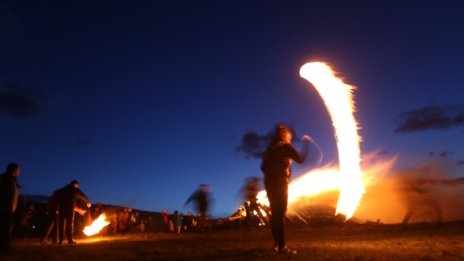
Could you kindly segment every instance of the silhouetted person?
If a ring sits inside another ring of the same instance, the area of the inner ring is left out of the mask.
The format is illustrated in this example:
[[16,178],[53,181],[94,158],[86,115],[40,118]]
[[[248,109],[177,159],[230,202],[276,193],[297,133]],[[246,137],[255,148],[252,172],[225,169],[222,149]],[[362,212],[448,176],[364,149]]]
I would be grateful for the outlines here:
[[82,200],[90,209],[90,202],[86,195],[79,189],[79,183],[75,179],[71,183],[62,188],[58,192],[58,203],[60,208],[59,217],[59,243],[63,244],[65,233],[67,238],[68,244],[74,244],[75,242],[73,239],[74,215],[74,209],[76,205],[77,200]]
[[195,204],[196,211],[198,212],[199,216],[206,216],[206,215],[208,211],[211,198],[209,191],[209,185],[205,184],[201,184],[198,190],[191,194],[184,204],[184,207],[188,205],[192,200]]
[[53,230],[53,242],[55,245],[58,241],[59,227],[58,229],[59,219],[59,191],[61,190],[55,190],[51,196],[48,200],[46,206],[45,218],[46,222],[45,233],[41,240],[41,244],[46,244],[48,239]]
[[[242,193],[244,198],[244,206],[246,214],[245,224],[248,230],[250,230],[254,220],[258,217],[258,222],[265,222],[265,218],[262,214],[260,207],[257,201],[257,196],[259,192],[260,178],[256,177],[250,177],[245,180],[244,185],[242,189]],[[255,212],[256,214],[258,216],[255,216]]]
[[0,176],[0,253],[4,253],[8,251],[11,239],[11,232],[12,228],[13,216],[17,206],[19,193],[19,186],[16,181],[16,179],[20,174],[20,168],[18,164],[14,163],[10,163],[7,167],[6,172]]
[[195,222],[193,215],[191,211],[188,211],[187,215],[185,217],[184,215],[183,226],[183,230],[187,232],[191,232],[193,230],[194,224],[194,220]]
[[[291,166],[293,160],[301,164],[307,156],[308,152],[308,144],[304,143],[303,150],[301,154],[297,151],[291,143],[292,139],[292,134],[290,129],[284,124],[278,124],[271,142],[264,153],[261,168],[264,174],[264,179],[265,187],[270,204],[271,212],[271,228],[274,241],[277,246],[276,251],[283,253],[297,253],[286,247],[285,240],[285,217],[287,209],[288,193],[288,186],[291,174]],[[309,136],[303,136],[303,140],[308,141]]]

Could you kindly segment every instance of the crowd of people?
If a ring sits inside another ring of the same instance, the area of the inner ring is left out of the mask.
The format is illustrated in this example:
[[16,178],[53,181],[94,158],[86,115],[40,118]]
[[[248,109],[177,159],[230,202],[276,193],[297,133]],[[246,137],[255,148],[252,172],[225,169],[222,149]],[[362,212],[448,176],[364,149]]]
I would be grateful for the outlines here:
[[[0,178],[0,253],[8,251],[12,236],[40,236],[42,244],[48,244],[50,237],[53,243],[63,244],[66,239],[67,244],[75,244],[74,236],[81,234],[84,228],[104,212],[110,224],[104,228],[101,234],[110,234],[142,232],[164,232],[178,234],[196,232],[210,232],[213,228],[213,223],[209,215],[212,200],[209,185],[203,184],[187,198],[184,204],[184,208],[191,204],[196,211],[195,215],[190,211],[185,215],[177,210],[171,214],[163,210],[158,218],[152,215],[143,214],[128,208],[120,208],[112,207],[105,209],[99,204],[93,206],[87,196],[80,190],[78,180],[73,180],[68,184],[54,191],[48,200],[47,204],[41,209],[33,202],[28,203],[26,198],[19,196],[20,187],[16,180],[20,173],[20,166],[15,163],[10,163]],[[264,153],[261,166],[264,177],[264,185],[269,201],[269,207],[264,206],[258,202],[257,196],[260,189],[261,179],[257,177],[246,178],[242,193],[244,200],[243,207],[236,216],[249,231],[252,226],[269,225],[271,229],[276,251],[280,253],[297,253],[286,246],[285,235],[285,217],[287,209],[288,191],[292,162],[302,163],[306,159],[308,152],[306,145],[300,153],[291,145],[292,137],[292,131],[286,126],[281,124],[276,127],[272,141]],[[302,140],[310,140],[305,135]],[[225,223],[221,218],[217,223]]]

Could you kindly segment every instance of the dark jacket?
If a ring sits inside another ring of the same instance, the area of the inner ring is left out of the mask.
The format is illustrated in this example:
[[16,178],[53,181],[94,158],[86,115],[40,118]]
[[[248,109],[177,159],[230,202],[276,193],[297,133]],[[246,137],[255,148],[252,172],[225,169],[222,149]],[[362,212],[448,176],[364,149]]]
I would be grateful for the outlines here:
[[46,210],[48,214],[56,214],[57,211],[59,211],[59,191],[61,190],[55,190],[49,199],[48,199],[46,207]]
[[5,173],[0,176],[0,211],[4,212],[13,213],[16,209],[18,201],[19,193],[19,186],[16,181],[16,178],[9,173]]
[[207,212],[208,210],[210,199],[211,201],[210,196],[208,192],[203,191],[199,189],[200,190],[195,191],[186,201],[184,204],[184,205],[188,205],[192,200],[196,204],[195,208],[196,206],[197,211],[203,212]]
[[265,182],[284,182],[289,183],[291,172],[292,159],[301,164],[305,159],[294,147],[291,143],[275,142],[268,147],[264,153],[261,168],[264,174]]
[[59,190],[58,191],[58,202],[60,209],[60,211],[70,211],[74,210],[77,200],[81,200],[85,203],[90,203],[90,201],[87,197],[80,189],[76,188],[71,184],[69,184]]

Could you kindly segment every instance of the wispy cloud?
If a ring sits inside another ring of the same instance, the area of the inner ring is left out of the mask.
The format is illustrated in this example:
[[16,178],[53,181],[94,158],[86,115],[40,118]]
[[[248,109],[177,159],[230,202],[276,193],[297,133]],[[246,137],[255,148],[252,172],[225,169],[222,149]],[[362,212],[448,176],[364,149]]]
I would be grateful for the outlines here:
[[443,157],[447,157],[455,153],[452,151],[444,150],[440,152],[429,152],[429,156],[433,157],[436,156]]
[[432,106],[425,107],[415,110],[404,112],[399,115],[399,121],[398,126],[394,132],[401,133],[429,130],[445,130],[456,127],[463,126],[464,124],[464,104],[456,104],[454,105]]

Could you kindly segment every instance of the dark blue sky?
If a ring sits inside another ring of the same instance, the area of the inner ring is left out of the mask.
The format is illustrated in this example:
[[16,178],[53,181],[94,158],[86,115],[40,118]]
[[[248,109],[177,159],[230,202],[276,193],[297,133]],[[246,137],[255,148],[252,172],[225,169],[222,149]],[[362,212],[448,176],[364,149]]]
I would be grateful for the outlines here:
[[[462,173],[464,124],[463,73],[464,20],[461,3],[444,1],[407,3],[347,1],[297,1],[274,3],[263,1],[56,1],[47,2],[1,0],[0,8],[0,169],[12,160],[22,165],[22,174],[19,180],[24,194],[51,194],[53,190],[77,178],[92,201],[126,206],[153,211],[183,209],[182,204],[199,183],[210,183],[215,200],[213,214],[221,216],[231,214],[239,204],[238,191],[245,177],[252,175],[261,176],[260,161],[244,153],[249,144],[241,142],[244,134],[256,132],[258,138],[267,134],[277,122],[290,123],[298,135],[309,134],[317,141],[324,154],[323,164],[337,161],[335,143],[329,117],[316,91],[298,75],[300,66],[309,61],[326,61],[350,84],[358,86],[355,95],[363,152],[377,150],[401,155],[396,168],[413,166],[429,160],[443,160],[456,165],[456,174]],[[295,177],[307,169],[295,168]]]

